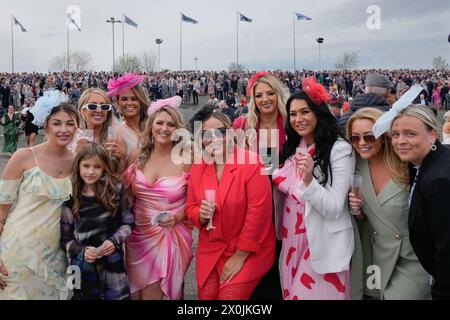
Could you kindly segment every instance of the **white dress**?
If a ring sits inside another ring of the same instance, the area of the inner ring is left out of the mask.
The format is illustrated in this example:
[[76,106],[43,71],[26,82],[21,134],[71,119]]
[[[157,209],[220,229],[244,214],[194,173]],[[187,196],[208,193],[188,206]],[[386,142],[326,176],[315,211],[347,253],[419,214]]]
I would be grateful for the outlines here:
[[40,169],[38,165],[25,171],[21,179],[13,180],[0,180],[0,204],[13,204],[0,237],[0,258],[9,272],[10,276],[6,277],[7,286],[4,290],[0,290],[0,300],[44,300],[67,299],[69,294],[66,282],[66,276],[67,260],[65,254],[60,248],[60,223],[62,203],[69,199],[72,190],[71,177],[60,179],[53,178]]

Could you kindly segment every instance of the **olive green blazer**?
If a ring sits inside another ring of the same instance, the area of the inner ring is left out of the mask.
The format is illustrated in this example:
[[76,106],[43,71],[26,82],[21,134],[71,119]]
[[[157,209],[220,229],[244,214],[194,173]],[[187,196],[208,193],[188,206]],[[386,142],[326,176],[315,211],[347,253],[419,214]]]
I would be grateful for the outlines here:
[[[375,193],[367,160],[357,159],[356,173],[363,177],[362,193],[364,200],[363,210],[367,220],[359,224],[359,228],[363,259],[364,294],[381,299],[430,299],[431,297],[429,281],[430,277],[420,264],[409,241],[408,222],[408,190],[404,187],[392,180],[377,194]],[[369,290],[367,286],[367,279],[374,273],[367,273],[367,268],[371,265],[380,266],[380,290]],[[361,263],[361,257],[355,257],[355,262]]]

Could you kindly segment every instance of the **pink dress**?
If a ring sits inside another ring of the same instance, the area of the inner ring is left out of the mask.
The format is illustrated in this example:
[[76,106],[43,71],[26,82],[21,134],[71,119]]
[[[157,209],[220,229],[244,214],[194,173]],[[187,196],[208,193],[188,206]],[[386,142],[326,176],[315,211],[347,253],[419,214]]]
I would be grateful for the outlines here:
[[[295,166],[294,168],[292,157],[286,160],[284,166],[274,171],[272,178],[275,186],[281,192],[287,196],[284,202],[282,234],[282,250],[280,258],[280,263],[282,282],[283,296],[285,300],[344,300],[350,298],[350,272],[346,271],[337,273],[319,274],[313,270],[310,260],[310,252],[307,235],[307,230],[304,222],[305,214],[305,206],[301,198],[297,199],[297,197],[289,192],[296,189],[291,187],[298,185]],[[314,149],[310,149],[308,153],[313,154]]]
[[162,211],[169,211],[173,215],[185,209],[189,173],[183,173],[179,175],[170,177],[161,177],[150,186],[143,173],[133,164],[123,173],[122,177],[125,187],[130,189],[134,199],[133,204],[133,211],[135,219],[135,227],[126,242],[126,264],[131,293],[141,290],[161,279],[161,288],[165,296],[171,300],[182,299],[182,287],[185,274],[193,257],[192,224],[186,220],[169,229],[152,225],[151,221],[153,217]]
[[434,106],[436,109],[439,108],[440,100],[440,90],[437,88],[436,87],[433,91],[433,98]]

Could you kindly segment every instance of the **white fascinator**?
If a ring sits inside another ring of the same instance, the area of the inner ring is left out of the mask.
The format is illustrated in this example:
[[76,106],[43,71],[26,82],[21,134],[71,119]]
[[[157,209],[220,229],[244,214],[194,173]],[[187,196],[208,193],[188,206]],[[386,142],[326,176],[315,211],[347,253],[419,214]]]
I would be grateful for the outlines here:
[[391,109],[387,112],[382,115],[376,122],[373,127],[373,134],[375,135],[376,139],[389,130],[390,130],[391,124],[394,119],[398,114],[401,111],[411,104],[424,89],[421,85],[415,85],[409,89],[405,94],[401,96],[399,100],[395,102]]
[[64,102],[68,102],[68,98],[63,92],[56,90],[51,90],[44,92],[44,95],[37,100],[34,107],[29,111],[33,114],[34,118],[32,123],[38,126],[42,126],[44,124],[45,120],[50,113],[53,108]]

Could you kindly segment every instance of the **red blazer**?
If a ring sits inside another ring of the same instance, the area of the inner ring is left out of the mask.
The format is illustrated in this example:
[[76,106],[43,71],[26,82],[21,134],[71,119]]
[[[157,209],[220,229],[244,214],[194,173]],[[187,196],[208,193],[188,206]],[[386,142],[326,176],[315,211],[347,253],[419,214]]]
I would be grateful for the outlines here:
[[[228,258],[232,256],[237,249],[251,252],[247,258],[241,270],[229,284],[241,283],[259,279],[272,267],[275,256],[275,236],[272,218],[272,195],[269,177],[261,174],[262,166],[257,156],[253,155],[258,163],[248,165],[249,151],[241,149],[239,151],[245,153],[246,164],[236,164],[237,147],[233,155],[231,155],[226,164],[219,185],[214,164],[194,164],[191,168],[191,174],[188,186],[187,201],[185,211],[188,217],[200,231],[196,256],[196,270],[198,286],[202,287],[215,266],[221,275],[222,269]],[[205,189],[216,189],[216,210],[213,217],[213,224],[216,228],[209,231],[206,230],[206,225],[200,225],[199,212],[201,201],[205,199]],[[234,163],[230,162],[234,156]]]

